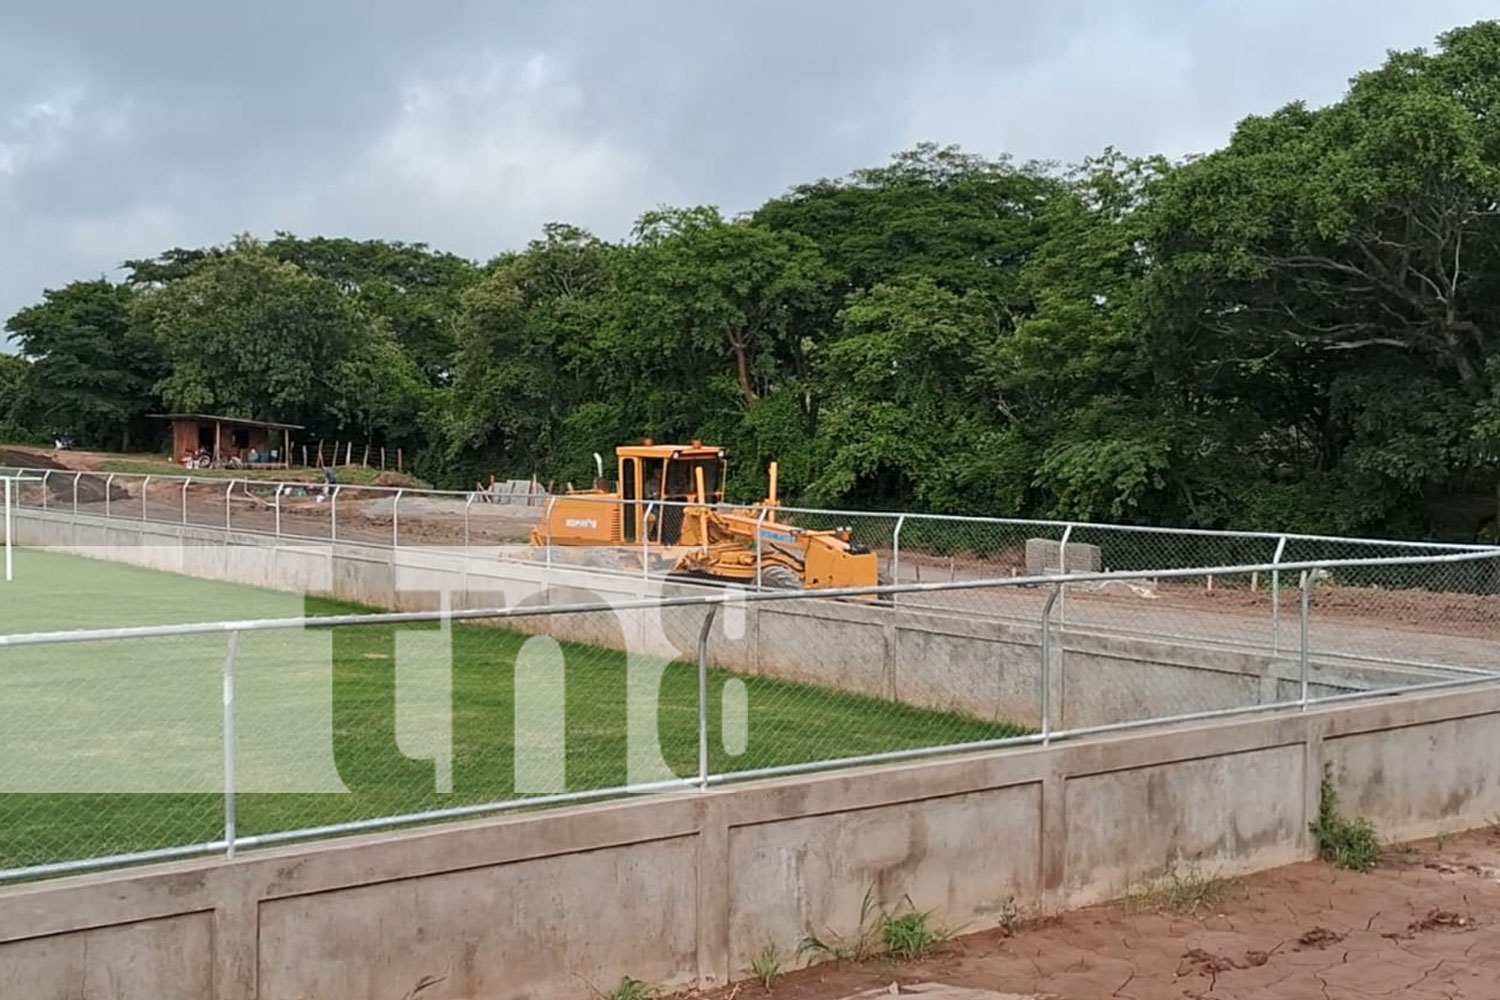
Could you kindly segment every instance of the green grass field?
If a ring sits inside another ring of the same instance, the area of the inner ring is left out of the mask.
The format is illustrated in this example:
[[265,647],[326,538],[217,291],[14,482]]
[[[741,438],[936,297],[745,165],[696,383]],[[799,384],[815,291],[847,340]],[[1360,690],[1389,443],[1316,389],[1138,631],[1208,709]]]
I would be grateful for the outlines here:
[[[219,839],[223,822],[220,672],[225,636],[0,649],[0,869]],[[436,791],[434,764],[398,747],[396,687],[399,630],[439,640],[432,627],[365,626],[245,636],[239,653],[237,728],[239,834],[250,835],[514,798],[515,657],[528,637],[502,628],[459,624],[451,632],[452,791]],[[0,595],[0,633],[191,621],[338,613],[368,609],[73,557],[21,550],[15,579]],[[710,767],[718,773],[1017,735],[1012,726],[763,678],[743,677],[748,721],[744,751],[733,756],[724,749],[719,719],[724,685],[735,675],[711,671]],[[566,729],[565,777],[568,791],[614,788],[627,782],[627,659],[620,652],[562,643]],[[655,731],[664,761],[680,776],[694,775],[697,767],[697,670],[677,661],[663,666]]]

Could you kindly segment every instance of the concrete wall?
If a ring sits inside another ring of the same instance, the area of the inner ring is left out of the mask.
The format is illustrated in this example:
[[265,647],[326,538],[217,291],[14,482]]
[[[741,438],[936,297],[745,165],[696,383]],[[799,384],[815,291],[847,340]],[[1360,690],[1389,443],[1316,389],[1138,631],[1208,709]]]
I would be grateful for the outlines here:
[[0,890],[0,995],[43,1000],[304,1000],[394,1000],[424,976],[446,976],[425,998],[582,998],[627,974],[667,988],[714,984],[745,974],[753,955],[770,941],[789,953],[806,934],[852,936],[867,892],[889,907],[908,897],[949,927],[978,930],[998,924],[1009,907],[1055,909],[1106,900],[1182,859],[1226,875],[1307,859],[1323,762],[1333,762],[1346,808],[1370,817],[1386,835],[1417,837],[1484,825],[1500,810],[1500,791],[1486,767],[1500,734],[1500,687],[1487,687],[1182,728],[544,812],[121,873]]
[[[299,542],[205,527],[137,522],[30,509],[17,512],[16,529],[21,542],[205,578],[328,595],[369,605],[404,610],[493,607],[635,601],[656,595],[679,596],[718,592],[708,588],[499,559],[494,550],[374,546],[355,543]],[[950,612],[823,599],[742,605],[723,609],[712,634],[711,653],[715,664],[747,674],[764,675],[1036,728],[1041,724],[1040,628],[987,618],[960,603]],[[1079,728],[1289,701],[1301,697],[1300,672],[1295,659],[1215,647],[1055,627],[1052,683],[1053,729]],[[550,634],[554,638],[666,657],[693,657],[704,610],[697,607],[624,611],[512,621],[507,627]],[[1394,687],[1445,676],[1438,671],[1370,664],[1342,664],[1319,657],[1311,664],[1312,697]]]

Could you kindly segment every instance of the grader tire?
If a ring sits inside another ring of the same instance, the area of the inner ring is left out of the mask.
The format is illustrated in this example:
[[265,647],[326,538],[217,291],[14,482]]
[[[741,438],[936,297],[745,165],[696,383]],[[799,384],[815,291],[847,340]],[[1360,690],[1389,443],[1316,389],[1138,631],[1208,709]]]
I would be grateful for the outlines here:
[[799,590],[804,589],[800,577],[791,570],[783,566],[776,565],[763,568],[761,572],[761,584],[764,589],[777,590]]

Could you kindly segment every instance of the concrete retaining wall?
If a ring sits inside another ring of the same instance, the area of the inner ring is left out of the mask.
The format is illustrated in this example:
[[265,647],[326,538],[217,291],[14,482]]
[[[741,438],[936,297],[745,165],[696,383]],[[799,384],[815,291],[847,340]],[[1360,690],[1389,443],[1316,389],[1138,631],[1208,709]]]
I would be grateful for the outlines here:
[[[118,521],[54,511],[21,510],[15,526],[23,545],[45,546],[192,576],[331,596],[372,606],[409,610],[530,605],[556,606],[717,592],[708,588],[499,559],[494,550],[373,546],[355,543],[299,542],[198,526]],[[710,649],[715,663],[726,668],[1039,728],[1041,705],[1040,628],[1000,621],[957,606],[950,612],[825,599],[725,607],[715,626]],[[1300,668],[1294,659],[1215,647],[1055,627],[1051,699],[1054,729],[1078,728],[1288,701],[1301,697]],[[698,607],[624,611],[512,621],[507,626],[582,643],[669,657],[693,658],[704,611]],[[1437,671],[1372,664],[1342,664],[1319,657],[1310,666],[1312,697],[1393,687],[1445,676]]]
[[78,878],[0,891],[0,996],[129,1000],[393,1000],[425,976],[446,977],[425,998],[582,998],[629,975],[669,988],[719,983],[742,974],[768,940],[789,953],[807,933],[853,935],[867,891],[888,907],[908,896],[946,926],[977,930],[998,924],[1009,907],[1054,909],[1110,899],[1181,858],[1226,875],[1307,859],[1323,762],[1334,763],[1343,802],[1395,837],[1434,835],[1483,825],[1500,811],[1500,787],[1486,772],[1500,733],[1500,690],[1494,686],[1184,728],[531,814],[90,878]]

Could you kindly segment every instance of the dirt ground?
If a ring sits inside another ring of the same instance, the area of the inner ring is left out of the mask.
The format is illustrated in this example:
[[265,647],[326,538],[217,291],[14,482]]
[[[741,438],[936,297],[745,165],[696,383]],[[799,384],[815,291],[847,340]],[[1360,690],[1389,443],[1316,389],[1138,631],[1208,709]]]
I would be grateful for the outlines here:
[[[1324,584],[1311,591],[1310,610],[1319,620],[1378,625],[1389,629],[1417,629],[1485,639],[1500,638],[1500,598],[1493,594],[1441,593],[1418,589],[1388,590],[1358,587],[1337,587]],[[1194,611],[1269,614],[1272,598],[1267,590],[1251,591],[1245,588],[1205,590],[1201,582],[1195,581],[1174,586],[1157,588],[1153,598],[1141,599],[1116,593],[1078,594],[1079,599]],[[1300,603],[1300,593],[1294,584],[1281,590],[1280,599],[1283,615],[1296,616]]]
[[[1227,883],[1218,896],[1189,905],[1147,897],[1018,925],[1010,935],[999,931],[955,938],[925,959],[907,962],[879,959],[863,963],[829,963],[790,973],[773,981],[769,994],[774,1000],[833,1000],[875,988],[929,982],[1064,1000],[1184,998],[1188,1000],[1359,1000],[1366,998],[1500,998],[1500,832],[1491,830],[1389,850],[1374,873],[1356,874],[1319,863],[1300,864]],[[709,994],[706,1000],[754,1000],[769,993],[758,983],[743,983]]]

